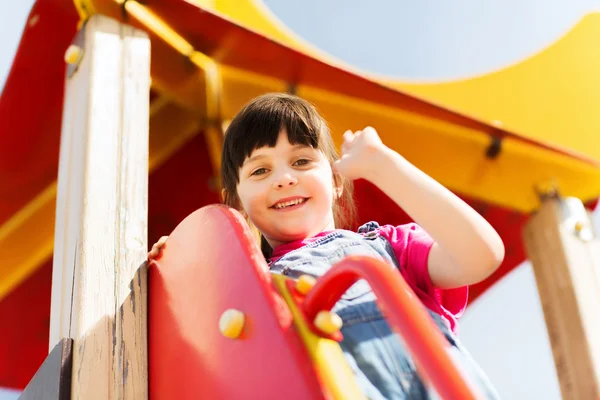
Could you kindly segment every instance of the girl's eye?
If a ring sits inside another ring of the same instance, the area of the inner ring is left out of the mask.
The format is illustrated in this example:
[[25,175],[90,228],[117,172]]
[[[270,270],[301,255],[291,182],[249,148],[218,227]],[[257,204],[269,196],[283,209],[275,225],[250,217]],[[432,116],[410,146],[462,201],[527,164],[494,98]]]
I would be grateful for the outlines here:
[[310,161],[311,160],[305,159],[299,159],[294,162],[295,167],[296,166],[302,166],[307,165]]
[[251,176],[258,176],[263,174],[267,172],[266,168],[260,168],[251,173]]

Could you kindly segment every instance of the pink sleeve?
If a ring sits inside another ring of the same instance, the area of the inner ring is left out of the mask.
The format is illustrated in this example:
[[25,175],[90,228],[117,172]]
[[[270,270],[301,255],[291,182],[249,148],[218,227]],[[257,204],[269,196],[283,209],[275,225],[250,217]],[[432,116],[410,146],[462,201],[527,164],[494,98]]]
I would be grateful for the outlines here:
[[385,225],[379,228],[380,234],[389,241],[399,264],[401,272],[407,282],[426,306],[434,311],[442,312],[442,314],[449,313],[455,318],[461,316],[466,307],[468,296],[468,287],[447,290],[436,288],[431,280],[428,270],[428,255],[434,241],[420,226],[414,223],[399,226]]

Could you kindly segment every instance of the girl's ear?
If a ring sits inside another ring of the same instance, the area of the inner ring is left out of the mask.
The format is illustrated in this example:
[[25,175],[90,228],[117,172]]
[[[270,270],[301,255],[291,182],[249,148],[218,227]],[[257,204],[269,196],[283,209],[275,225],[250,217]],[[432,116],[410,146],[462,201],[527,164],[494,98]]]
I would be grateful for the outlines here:
[[335,200],[339,200],[341,197],[343,192],[343,188],[340,186],[338,187],[334,187],[333,193],[334,199]]
[[226,203],[227,193],[225,189],[222,189],[221,194],[222,199],[221,199],[223,203]]
[[343,191],[343,187],[342,180],[339,175],[335,174],[333,178],[333,189],[334,198],[338,199],[342,197]]

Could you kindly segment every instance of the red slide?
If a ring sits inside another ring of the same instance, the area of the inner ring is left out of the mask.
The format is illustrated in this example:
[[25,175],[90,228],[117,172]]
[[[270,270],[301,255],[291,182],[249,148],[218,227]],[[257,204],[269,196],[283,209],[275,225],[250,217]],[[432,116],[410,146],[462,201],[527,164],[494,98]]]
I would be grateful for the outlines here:
[[[163,249],[160,257],[149,266],[149,374],[150,396],[156,399],[188,398],[225,399],[323,399],[332,397],[320,383],[308,353],[297,331],[289,308],[274,287],[264,259],[245,221],[239,213],[224,206],[214,205],[200,209],[189,216],[173,231]],[[416,360],[443,398],[471,399],[475,397],[443,349],[447,344],[438,329],[397,272],[378,260],[364,257],[352,257],[344,260],[318,280],[301,305],[306,318],[311,322],[318,311],[331,308],[342,294],[358,279],[365,278],[378,296],[378,301],[394,329],[401,334]],[[219,318],[229,309],[242,310],[245,315],[245,325],[238,339],[225,338],[219,329]]]

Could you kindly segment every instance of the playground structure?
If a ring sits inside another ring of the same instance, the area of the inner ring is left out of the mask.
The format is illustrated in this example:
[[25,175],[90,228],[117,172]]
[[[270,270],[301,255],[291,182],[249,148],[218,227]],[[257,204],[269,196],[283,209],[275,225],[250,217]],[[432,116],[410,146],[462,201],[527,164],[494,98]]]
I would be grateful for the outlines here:
[[[181,223],[169,238],[163,254],[149,269],[149,377],[149,390],[153,398],[245,398],[256,396],[262,398],[317,399],[364,399],[336,341],[340,339],[339,327],[329,310],[348,288],[360,278],[367,279],[397,331],[401,332],[413,354],[443,398],[477,399],[444,350],[446,342],[399,274],[385,264],[369,258],[357,257],[346,259],[316,282],[307,277],[294,281],[283,276],[272,276],[242,215],[223,206],[208,206],[194,213]],[[241,316],[241,320],[231,319],[232,314]],[[275,370],[278,378],[272,379]]]
[[[487,122],[439,107],[406,93],[394,85],[358,75],[282,40],[276,41],[220,16],[209,2],[138,3],[132,0],[121,3],[103,1],[75,3],[80,15],[68,1],[38,1],[31,14],[41,24],[59,14],[69,23],[61,34],[74,46],[60,49],[69,63],[63,113],[59,176],[57,184],[50,184],[29,208],[0,229],[2,243],[8,250],[9,269],[1,283],[14,285],[54,249],[50,348],[64,338],[74,339],[72,390],[76,398],[104,391],[110,397],[147,397],[147,372],[149,367],[151,388],[153,364],[148,365],[146,355],[145,301],[138,301],[147,295],[142,279],[136,281],[147,246],[147,163],[153,171],[197,132],[202,130],[212,178],[217,177],[222,128],[246,100],[265,91],[291,91],[316,103],[338,134],[348,125],[362,127],[376,120],[384,141],[447,186],[461,194],[493,221],[509,245],[520,241],[520,228],[533,210],[540,210],[529,222],[525,242],[534,265],[551,335],[564,398],[597,398],[598,392],[597,333],[593,310],[597,308],[595,258],[589,255],[598,245],[590,232],[589,219],[579,203],[557,197],[551,192],[555,186],[562,195],[576,197],[591,205],[600,193],[599,148],[587,134],[556,136],[546,141],[543,134],[513,132],[497,122]],[[392,207],[381,197],[364,195],[373,188],[359,182],[358,193],[361,217],[385,220]],[[0,107],[6,116],[6,100],[20,70],[13,68]],[[522,260],[510,257],[495,279]],[[106,270],[106,261],[115,259],[119,269]],[[516,222],[510,231],[502,223],[508,216]],[[43,239],[30,240],[33,225]],[[53,236],[54,201],[56,193],[56,228]],[[425,145],[430,151],[426,160],[420,150]],[[77,18],[84,22],[75,37]],[[63,63],[47,67],[61,72]],[[551,275],[560,273],[565,277],[559,282]],[[150,339],[155,327],[149,319]]]

